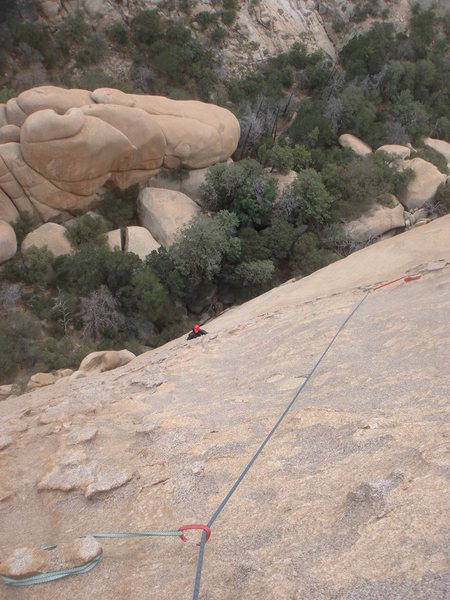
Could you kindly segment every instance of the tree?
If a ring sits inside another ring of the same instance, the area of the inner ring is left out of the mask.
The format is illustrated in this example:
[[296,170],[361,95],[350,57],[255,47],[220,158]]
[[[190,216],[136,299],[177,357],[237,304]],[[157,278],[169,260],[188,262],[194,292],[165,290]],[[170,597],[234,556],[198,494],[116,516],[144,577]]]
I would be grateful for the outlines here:
[[297,115],[289,130],[290,135],[295,143],[301,144],[310,149],[318,145],[327,147],[333,144],[336,138],[332,128],[330,120],[325,115],[325,110],[321,102],[307,98],[302,100],[298,103],[297,110]]
[[220,218],[211,218],[204,215],[199,215],[192,219],[188,225],[180,232],[175,241],[169,248],[169,254],[176,267],[194,286],[199,284],[203,281],[210,281],[219,273],[224,256],[230,248],[229,238]]
[[329,221],[331,212],[330,211],[333,200],[326,188],[319,173],[313,169],[305,169],[299,173],[294,181],[288,186],[284,190],[276,207],[276,215],[281,218],[293,224],[298,225],[302,223],[315,228],[319,227]]
[[56,318],[64,333],[64,336],[67,336],[73,320],[72,317],[74,309],[74,298],[68,294],[59,289],[56,298],[54,298],[53,303],[52,316]]
[[139,314],[154,323],[159,316],[162,308],[166,301],[168,296],[166,291],[156,275],[149,267],[145,266],[135,273],[132,278],[130,288],[130,295]]
[[229,165],[218,164],[209,168],[201,190],[203,204],[207,209],[217,211],[223,209],[235,212],[242,226],[250,225],[258,227],[262,227],[268,224],[273,201],[276,194],[276,182],[267,174],[259,163],[251,159],[246,159]]
[[21,292],[20,287],[18,284],[5,281],[0,283],[0,311],[3,311],[9,314],[13,313],[16,307],[21,301]]
[[338,258],[336,254],[320,248],[317,236],[311,232],[307,232],[300,236],[293,246],[290,261],[290,267],[293,274],[307,275],[321,268],[334,261]]
[[18,370],[19,366],[26,367],[31,367],[35,362],[38,351],[38,347],[37,343],[42,335],[42,331],[41,326],[37,318],[25,311],[17,311],[6,319],[0,320],[0,382],[4,378],[12,375]]
[[244,262],[238,265],[235,270],[236,277],[241,281],[243,286],[262,286],[268,283],[271,279],[275,271],[275,266],[271,260],[255,260],[257,261]]
[[96,341],[103,335],[115,336],[123,325],[124,321],[123,315],[118,311],[118,302],[114,298],[109,290],[105,286],[101,286],[98,290],[94,291],[90,296],[81,299],[81,315],[83,322],[83,335],[90,337]]
[[88,243],[95,242],[102,245],[106,245],[106,233],[107,229],[102,219],[98,217],[94,217],[88,214],[79,217],[67,228],[66,235],[74,248],[80,247],[82,245]]
[[36,246],[32,246],[23,252],[23,259],[26,266],[26,282],[37,284],[43,287],[47,286],[51,273],[54,256],[47,246],[38,249]]

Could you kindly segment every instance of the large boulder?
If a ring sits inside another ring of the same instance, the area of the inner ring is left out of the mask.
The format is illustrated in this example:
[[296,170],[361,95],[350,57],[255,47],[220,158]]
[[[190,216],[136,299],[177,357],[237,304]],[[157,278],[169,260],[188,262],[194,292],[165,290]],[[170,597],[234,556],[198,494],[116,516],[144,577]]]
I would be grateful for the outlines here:
[[45,223],[27,235],[23,241],[21,247],[21,251],[24,252],[32,246],[39,248],[47,247],[55,257],[66,254],[70,254],[72,251],[71,245],[66,235],[66,228],[61,225],[54,223]]
[[95,373],[99,373],[117,368],[125,365],[136,357],[133,353],[125,349],[118,351],[99,351],[88,354],[81,362],[78,370],[71,375],[71,379],[77,379]]
[[396,158],[405,159],[410,157],[411,151],[409,147],[401,145],[392,144],[388,144],[379,147],[375,152],[384,152]]
[[409,182],[403,202],[409,210],[420,208],[428,202],[432,201],[440,184],[446,181],[446,175],[442,174],[436,166],[431,163],[420,158],[416,158],[403,161],[399,166],[400,169],[412,169],[415,175],[414,179]]
[[372,148],[364,142],[355,136],[347,133],[340,136],[338,141],[342,147],[346,148],[350,148],[353,152],[359,156],[365,156],[372,153]]
[[424,140],[424,145],[429,147],[443,155],[445,158],[450,169],[450,143],[442,140],[434,139],[429,137]]
[[0,220],[0,264],[5,262],[11,259],[16,254],[17,248],[17,242],[15,233],[13,228],[8,222]]
[[403,206],[395,199],[393,199],[393,206],[389,207],[378,203],[374,204],[370,211],[362,216],[358,219],[350,222],[346,225],[346,230],[351,239],[356,242],[363,243],[385,234],[389,231],[405,227],[404,212]]
[[140,222],[144,227],[148,229],[155,239],[167,249],[173,242],[177,232],[192,219],[195,215],[199,214],[200,209],[196,203],[183,193],[171,190],[152,188],[144,188],[139,195],[137,205],[137,210]]
[[160,245],[154,238],[147,228],[138,226],[130,226],[126,228],[125,245],[125,252],[132,252],[138,255],[143,260],[154,250],[158,249]]

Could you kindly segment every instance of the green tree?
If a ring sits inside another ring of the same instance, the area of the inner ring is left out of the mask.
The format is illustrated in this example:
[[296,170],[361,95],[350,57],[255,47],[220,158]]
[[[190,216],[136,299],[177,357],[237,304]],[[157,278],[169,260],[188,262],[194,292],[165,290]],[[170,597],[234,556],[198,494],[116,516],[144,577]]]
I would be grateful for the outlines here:
[[167,300],[168,295],[166,291],[156,275],[149,267],[146,266],[133,274],[130,287],[130,295],[139,314],[154,323],[160,315],[162,308]]
[[275,271],[275,266],[271,260],[255,260],[257,261],[245,262],[238,265],[235,270],[235,274],[236,276],[244,286],[264,286],[270,281]]
[[26,266],[26,272],[25,276],[28,283],[38,284],[42,287],[46,287],[51,277],[54,257],[46,245],[40,249],[35,246],[32,246],[23,252],[23,259]]
[[133,223],[136,217],[136,203],[139,192],[139,186],[135,184],[124,190],[117,188],[109,190],[104,193],[100,202],[97,207],[98,212],[110,223],[113,228],[118,228],[127,226]]
[[285,188],[276,207],[275,212],[276,216],[293,224],[298,225],[302,223],[314,228],[319,227],[330,220],[331,212],[331,207],[333,200],[326,188],[319,173],[313,169],[309,168],[300,172],[292,183]]
[[229,240],[219,219],[207,217],[206,215],[199,215],[192,219],[188,225],[181,231],[176,240],[169,248],[169,254],[177,269],[195,286],[204,281],[212,280],[220,271],[223,258],[229,248]]
[[215,211],[223,209],[234,211],[242,226],[250,225],[258,227],[262,227],[268,224],[273,201],[276,194],[276,182],[266,173],[261,165],[252,159],[246,159],[241,161],[227,165],[220,163],[209,168],[206,178],[201,190],[203,204],[207,209]]
[[313,232],[307,232],[300,236],[293,246],[290,261],[290,266],[292,274],[305,276],[337,260],[338,256],[332,252],[320,248],[318,238]]
[[94,242],[94,241],[101,245],[106,245],[106,235],[107,229],[105,224],[101,218],[95,217],[88,214],[77,218],[67,229],[66,235],[71,243],[72,247],[77,248],[84,244]]
[[42,331],[41,326],[36,317],[25,311],[17,311],[6,319],[0,319],[0,381],[6,382],[7,378],[12,376],[16,373],[20,366],[27,368],[31,367],[35,362],[38,350],[37,342],[42,337]]
[[141,46],[149,46],[159,39],[161,32],[160,18],[157,10],[145,10],[137,14],[131,22],[131,36],[136,45]]

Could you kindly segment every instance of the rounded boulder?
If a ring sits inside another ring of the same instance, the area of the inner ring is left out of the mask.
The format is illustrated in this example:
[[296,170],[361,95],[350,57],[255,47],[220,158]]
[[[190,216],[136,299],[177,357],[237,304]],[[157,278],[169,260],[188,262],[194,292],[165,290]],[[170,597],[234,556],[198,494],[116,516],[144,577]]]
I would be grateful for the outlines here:
[[61,225],[54,223],[45,223],[27,235],[23,241],[21,247],[21,251],[23,252],[33,246],[40,248],[46,246],[55,257],[66,254],[70,254],[72,251],[71,245],[66,235],[66,228]]

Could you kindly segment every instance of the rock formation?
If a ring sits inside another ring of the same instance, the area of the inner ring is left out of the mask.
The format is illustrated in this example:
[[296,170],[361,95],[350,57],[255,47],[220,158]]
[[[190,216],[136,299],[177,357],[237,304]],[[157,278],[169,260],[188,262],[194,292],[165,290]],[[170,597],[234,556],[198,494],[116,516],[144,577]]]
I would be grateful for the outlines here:
[[107,184],[123,188],[157,173],[162,166],[170,168],[184,166],[191,169],[204,168],[216,162],[225,160],[235,151],[240,133],[238,121],[231,112],[217,106],[196,101],[175,101],[162,97],[127,94],[115,89],[81,90],[67,90],[51,86],[43,86],[28,90],[8,101],[3,110],[3,124],[0,128],[0,218],[14,223],[20,213],[26,213],[45,221],[53,217],[78,210],[85,212],[95,205],[102,187]]
[[[199,598],[287,598],[372,600],[376,598],[442,600],[449,592],[446,531],[450,497],[446,435],[448,374],[442,349],[449,343],[449,246],[450,220],[448,216],[361,250],[303,279],[280,286],[208,323],[208,335],[188,343],[183,337],[140,356],[115,370],[69,379],[0,402],[0,561],[14,569],[13,556],[21,547],[29,557],[42,544],[63,544],[88,533],[178,528],[182,524],[207,522],[309,373],[343,321],[371,287],[409,273],[420,273],[421,279],[399,282],[372,292],[349,321],[216,521],[206,550]],[[30,600],[62,598],[140,598],[149,593],[161,598],[192,598],[198,547],[173,539],[102,541],[104,560],[91,572],[20,590]],[[0,581],[1,597],[17,595]],[[189,539],[197,541],[200,532],[192,532]]]

